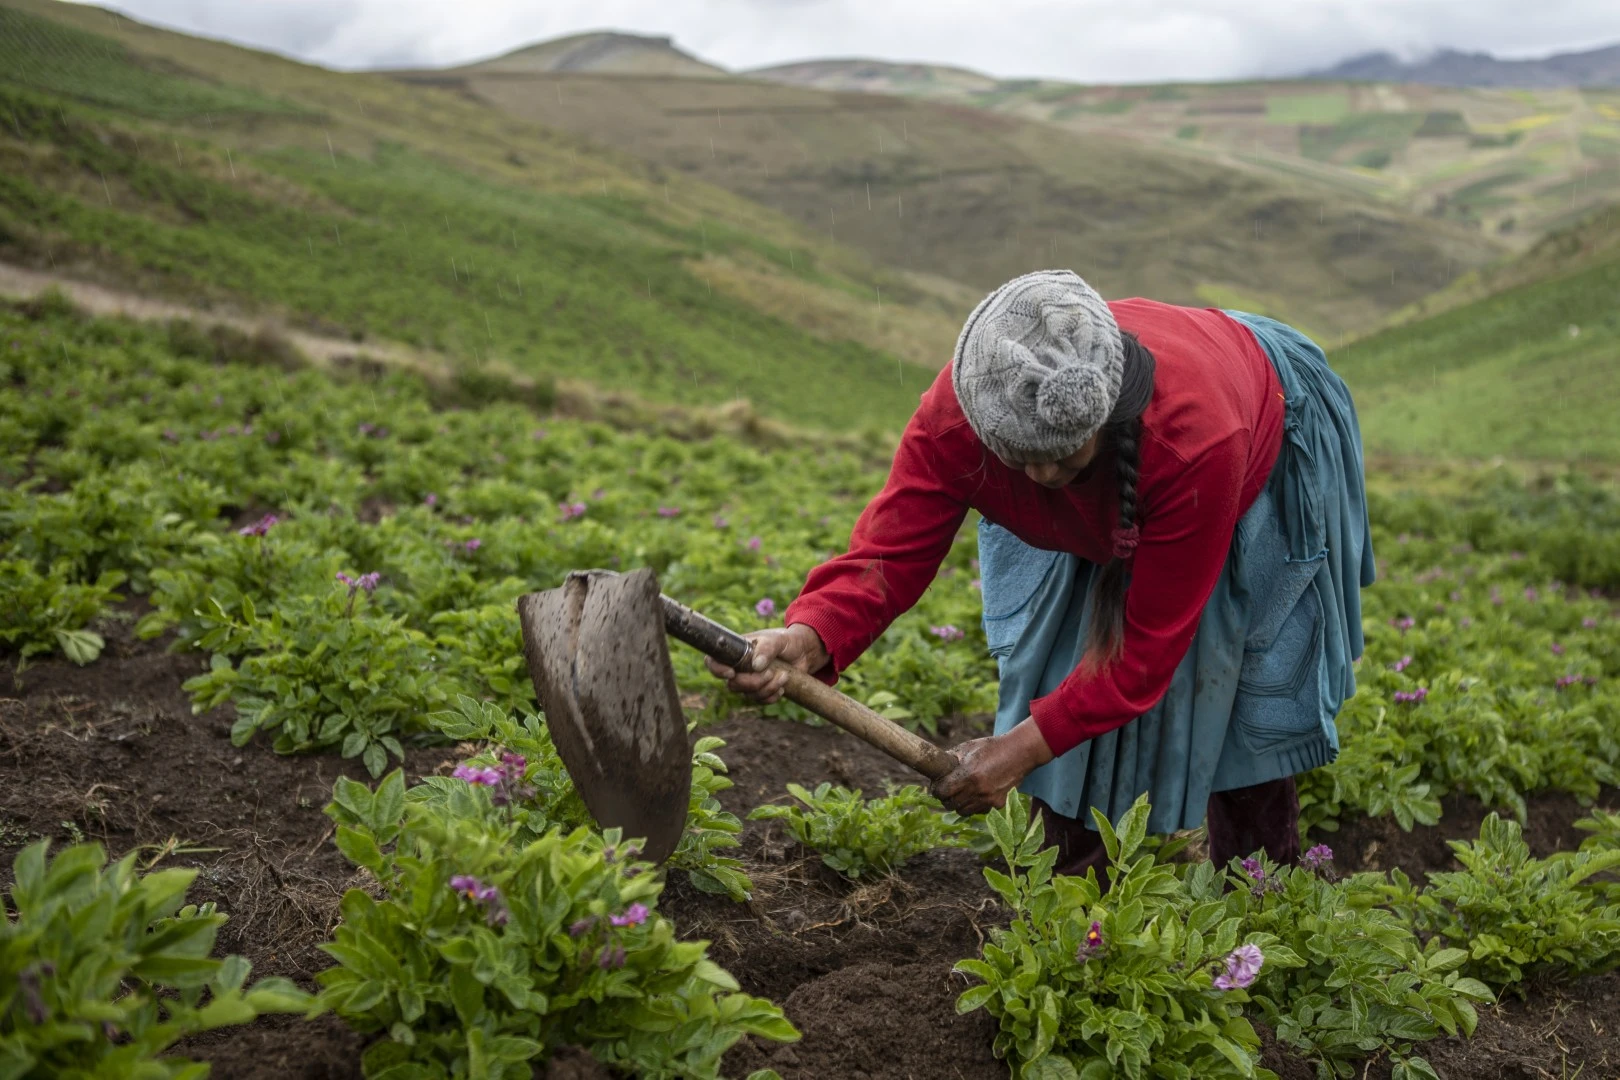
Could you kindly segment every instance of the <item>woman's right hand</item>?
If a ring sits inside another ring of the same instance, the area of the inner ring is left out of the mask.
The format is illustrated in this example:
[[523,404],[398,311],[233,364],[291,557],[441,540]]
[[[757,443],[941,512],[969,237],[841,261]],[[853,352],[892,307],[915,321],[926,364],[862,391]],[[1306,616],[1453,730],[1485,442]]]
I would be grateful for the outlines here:
[[818,671],[829,662],[830,657],[818,634],[806,624],[794,624],[783,628],[773,628],[744,635],[753,645],[753,671],[738,671],[709,657],[704,659],[710,672],[727,683],[728,689],[765,705],[781,700],[787,679],[786,673],[766,670],[775,659],[806,673]]

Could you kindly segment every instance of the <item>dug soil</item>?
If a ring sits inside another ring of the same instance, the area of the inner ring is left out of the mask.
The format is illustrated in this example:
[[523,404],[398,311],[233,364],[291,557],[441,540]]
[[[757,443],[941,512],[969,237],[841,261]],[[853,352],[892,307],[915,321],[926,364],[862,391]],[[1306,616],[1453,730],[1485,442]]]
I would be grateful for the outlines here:
[[[216,903],[232,916],[220,934],[219,951],[246,955],[258,976],[283,974],[312,989],[342,894],[357,878],[331,843],[330,821],[321,812],[338,774],[364,779],[363,769],[332,756],[281,758],[260,739],[238,749],[229,741],[230,709],[194,715],[181,685],[203,662],[131,636],[136,603],[105,631],[109,646],[101,659],[84,669],[56,660],[34,663],[0,690],[0,886],[9,886],[11,860],[24,845],[45,836],[59,846],[80,838],[100,840],[115,857],[135,848],[143,864],[197,867],[191,900]],[[697,892],[677,873],[659,904],[688,937],[710,939],[714,957],[749,990],[780,1002],[804,1037],[790,1046],[744,1041],[726,1058],[728,1076],[771,1067],[786,1079],[989,1080],[1008,1076],[990,1051],[996,1024],[982,1011],[958,1017],[953,1002],[969,982],[951,971],[956,959],[976,955],[989,930],[1005,919],[970,853],[937,851],[916,858],[894,877],[847,883],[794,845],[775,824],[749,823],[742,852],[757,888],[744,905]],[[1473,1041],[1438,1040],[1425,1053],[1447,1078],[1620,1077],[1620,975],[1533,989],[1528,1000],[1485,1011]],[[886,782],[917,779],[878,752],[833,728],[737,717],[705,730],[721,736],[735,786],[721,800],[740,817],[762,802],[785,797],[784,784],[829,781],[878,793]],[[310,1022],[276,1016],[190,1041],[184,1053],[213,1062],[216,1078],[356,1079],[363,1038],[330,1017]],[[1402,867],[1415,874],[1448,868],[1447,838],[1472,836],[1484,811],[1476,804],[1453,799],[1440,826],[1405,834],[1385,822],[1353,822],[1330,838],[1345,869]],[[1565,795],[1531,799],[1529,839],[1539,855],[1579,843],[1569,823],[1586,812]],[[597,1080],[608,1075],[585,1054],[559,1054],[540,1074],[554,1080]],[[411,779],[452,768],[457,753],[449,747],[411,752],[405,766]],[[1266,1063],[1289,1080],[1314,1076],[1314,1069],[1271,1048]],[[941,741],[950,744],[983,732],[975,721],[957,721]],[[1387,1075],[1375,1061],[1365,1075]],[[1600,801],[1620,807],[1615,791]]]

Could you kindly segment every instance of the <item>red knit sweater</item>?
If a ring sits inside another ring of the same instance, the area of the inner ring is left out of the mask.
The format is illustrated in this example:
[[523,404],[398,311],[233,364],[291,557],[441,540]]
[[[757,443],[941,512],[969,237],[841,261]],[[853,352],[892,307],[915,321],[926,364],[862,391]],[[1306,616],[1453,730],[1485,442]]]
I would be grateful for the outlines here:
[[[1120,327],[1135,333],[1157,360],[1154,393],[1141,421],[1138,518],[1141,534],[1127,594],[1122,658],[1095,677],[1075,672],[1054,692],[1031,703],[1031,714],[1055,755],[1121,726],[1154,707],[1189,646],[1226,559],[1236,523],[1263,488],[1281,445],[1284,411],[1282,390],[1270,362],[1248,329],[1215,309],[1191,309],[1134,298],[1109,303]],[[1118,489],[1112,457],[1106,451],[1068,487],[1050,490],[997,460],[978,440],[957,402],[947,365],[927,392],[903,434],[886,486],[858,518],[847,552],[813,569],[801,594],[785,611],[786,624],[805,623],[817,631],[833,660],[820,676],[830,682],[918,599],[934,577],[971,507],[1033,546],[1104,563],[1111,557],[1111,534],[1119,521]]]

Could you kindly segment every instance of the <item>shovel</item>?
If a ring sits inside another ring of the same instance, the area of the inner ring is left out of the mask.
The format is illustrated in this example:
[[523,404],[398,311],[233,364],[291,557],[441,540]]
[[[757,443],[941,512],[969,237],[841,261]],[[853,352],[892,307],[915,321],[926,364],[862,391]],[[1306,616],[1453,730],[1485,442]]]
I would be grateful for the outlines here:
[[[665,636],[673,636],[736,670],[752,670],[752,645],[747,639],[661,594],[654,571],[644,568],[626,574],[597,570],[571,572],[561,587],[520,597],[518,605],[527,665],[557,750],[588,810],[602,827],[620,827],[626,836],[645,838],[644,858],[660,862],[674,851],[684,830],[690,796],[691,749]],[[770,668],[788,673],[784,696],[935,781],[956,767],[957,758],[856,701],[779,660]]]

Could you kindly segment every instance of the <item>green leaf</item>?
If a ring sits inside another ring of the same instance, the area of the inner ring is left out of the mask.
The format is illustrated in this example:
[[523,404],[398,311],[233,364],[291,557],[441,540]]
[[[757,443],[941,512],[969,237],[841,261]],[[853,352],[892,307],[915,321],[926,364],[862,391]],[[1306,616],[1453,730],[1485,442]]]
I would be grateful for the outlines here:
[[1066,1058],[1056,1054],[1049,1054],[1024,1064],[1019,1074],[1021,1080],[1081,1080],[1081,1076],[1072,1063]]
[[80,666],[85,666],[97,659],[104,648],[104,640],[100,635],[90,631],[82,630],[56,630],[55,634],[59,645],[69,660]]

